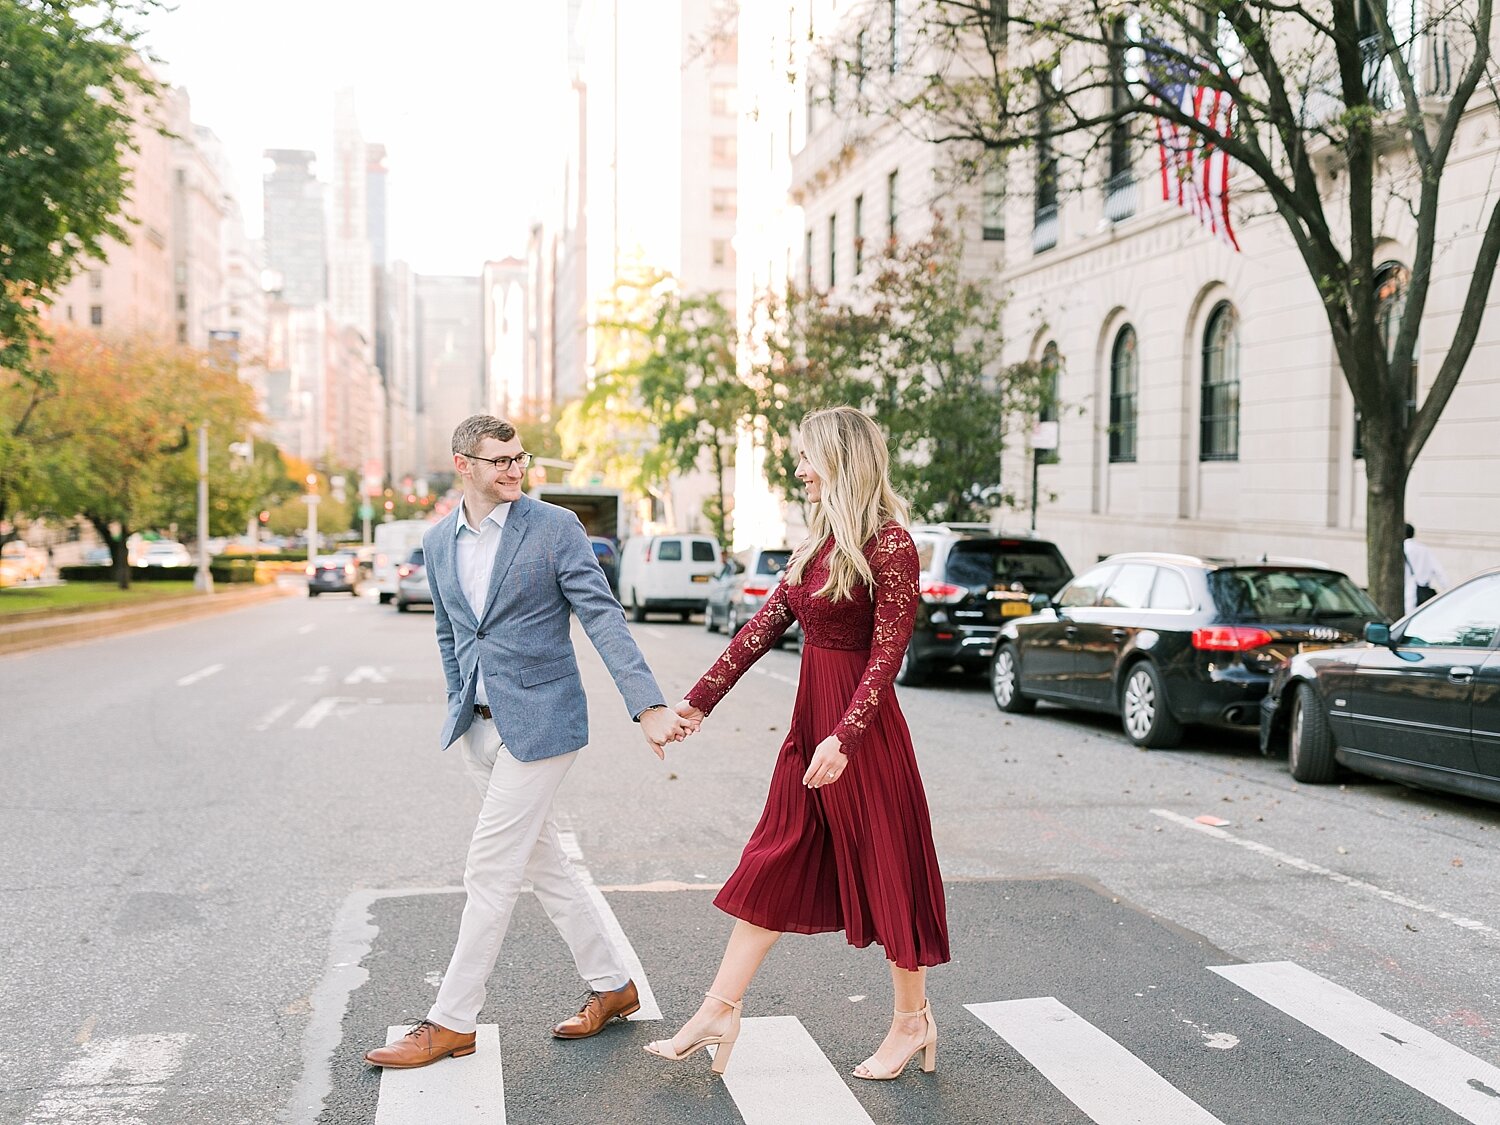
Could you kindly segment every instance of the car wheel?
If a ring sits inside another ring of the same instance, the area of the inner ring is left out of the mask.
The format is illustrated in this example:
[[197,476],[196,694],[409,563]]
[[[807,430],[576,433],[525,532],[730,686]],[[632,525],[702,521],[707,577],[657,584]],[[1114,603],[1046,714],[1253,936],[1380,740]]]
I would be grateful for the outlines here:
[[1036,700],[1021,694],[1019,682],[1019,669],[1016,650],[1011,644],[1003,644],[998,647],[991,666],[990,680],[993,698],[998,709],[1008,713],[1029,713],[1035,710]]
[[314,598],[318,596],[319,591],[312,589],[308,589],[308,595],[310,598]]
[[903,653],[902,660],[895,677],[895,683],[904,686],[919,686],[927,681],[928,675],[928,669],[923,663],[916,659],[909,646]]
[[731,638],[735,637],[742,627],[738,617],[738,613],[732,605],[728,610],[726,616],[726,633]]
[[638,623],[644,623],[646,620],[646,608],[638,602],[638,591],[632,590],[631,595],[631,617],[633,622]]
[[680,612],[680,619],[682,623],[690,623],[692,616],[692,611],[688,610]]
[[711,633],[717,633],[718,629],[712,605],[705,607],[704,616],[704,623],[705,631]]
[[398,599],[395,603],[397,611],[401,613],[405,613],[409,611],[409,604]]
[[378,595],[378,604],[383,605],[390,604],[393,598],[392,594],[385,592],[380,592]]
[[1149,661],[1141,661],[1129,668],[1121,693],[1120,707],[1123,729],[1133,743],[1144,748],[1166,748],[1178,745],[1182,737],[1182,726],[1171,714],[1160,674]]
[[1337,771],[1333,742],[1326,715],[1313,687],[1305,682],[1297,684],[1290,723],[1289,750],[1289,770],[1295,780],[1310,783],[1325,783],[1333,781]]

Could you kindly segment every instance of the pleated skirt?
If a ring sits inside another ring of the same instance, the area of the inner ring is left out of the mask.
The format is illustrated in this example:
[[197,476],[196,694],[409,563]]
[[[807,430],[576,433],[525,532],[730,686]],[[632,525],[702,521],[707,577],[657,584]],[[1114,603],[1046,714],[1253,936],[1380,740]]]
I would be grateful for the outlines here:
[[840,779],[819,789],[806,788],[801,781],[816,747],[840,723],[868,662],[868,652],[803,646],[800,681],[789,732],[776,761],[765,808],[738,865],[715,899],[715,905],[732,916],[773,931],[807,933],[843,931],[851,945],[862,948],[878,942],[890,961],[909,971],[950,961],[945,898],[933,841],[929,811],[907,724],[893,692],[886,693]]

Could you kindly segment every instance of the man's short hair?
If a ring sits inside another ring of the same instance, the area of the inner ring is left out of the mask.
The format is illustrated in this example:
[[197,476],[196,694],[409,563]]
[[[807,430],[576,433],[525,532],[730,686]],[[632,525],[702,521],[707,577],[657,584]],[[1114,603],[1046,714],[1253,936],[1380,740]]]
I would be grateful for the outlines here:
[[467,456],[475,454],[479,446],[485,438],[493,437],[502,442],[509,441],[516,436],[517,431],[511,423],[491,415],[479,414],[468,417],[457,426],[452,437],[452,452]]

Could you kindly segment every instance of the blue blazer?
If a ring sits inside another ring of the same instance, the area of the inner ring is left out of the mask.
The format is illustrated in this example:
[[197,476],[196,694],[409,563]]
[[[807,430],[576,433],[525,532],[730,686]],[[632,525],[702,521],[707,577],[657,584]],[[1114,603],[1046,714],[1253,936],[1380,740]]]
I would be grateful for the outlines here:
[[446,749],[474,722],[477,679],[482,674],[494,724],[511,754],[520,761],[535,761],[576,751],[588,742],[587,704],[571,639],[570,617],[575,614],[610,672],[632,717],[665,700],[625,623],[623,609],[612,594],[578,517],[572,511],[522,495],[511,507],[500,540],[484,608],[476,618],[461,588],[455,563],[459,507],[428,530],[423,539],[425,569],[432,596],[447,691],[447,715],[439,743]]

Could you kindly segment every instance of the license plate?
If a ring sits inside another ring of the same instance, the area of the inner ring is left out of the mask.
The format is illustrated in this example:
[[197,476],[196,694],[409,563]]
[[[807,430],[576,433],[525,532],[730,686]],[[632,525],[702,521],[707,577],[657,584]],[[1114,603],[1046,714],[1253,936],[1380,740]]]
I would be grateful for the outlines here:
[[692,575],[691,581],[695,583],[706,583],[710,580],[710,576],[705,574]]
[[1336,647],[1335,643],[1329,642],[1301,642],[1298,646],[1298,653],[1305,653]]
[[1002,616],[1006,617],[1017,616],[1024,616],[1029,615],[1032,611],[1029,602],[1009,601],[1001,603],[1001,608]]

